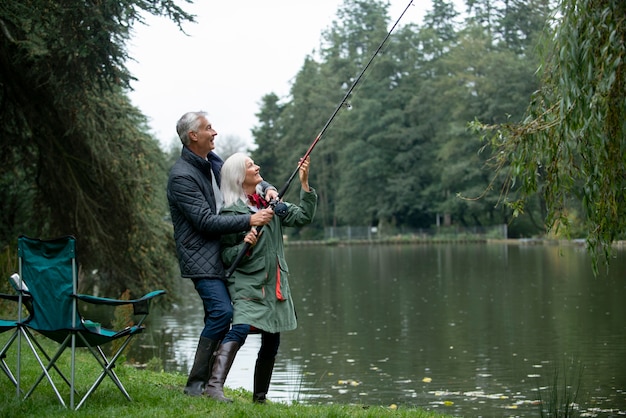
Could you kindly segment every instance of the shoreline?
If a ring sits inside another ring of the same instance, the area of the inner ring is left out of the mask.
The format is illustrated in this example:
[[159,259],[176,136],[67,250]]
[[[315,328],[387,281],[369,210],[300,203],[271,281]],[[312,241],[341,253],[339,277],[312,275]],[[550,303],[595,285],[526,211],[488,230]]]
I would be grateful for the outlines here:
[[[403,236],[405,237],[393,237],[381,239],[323,240],[290,240],[285,237],[285,246],[308,246],[312,245],[323,246],[369,245],[372,244],[433,244],[466,243],[502,244],[524,246],[534,245],[557,246],[574,246],[587,248],[587,243],[585,239],[574,239],[570,240],[562,239],[538,238],[520,238],[516,239],[468,237],[470,238],[435,238],[413,237]],[[619,240],[612,243],[612,248],[626,248],[626,240]]]

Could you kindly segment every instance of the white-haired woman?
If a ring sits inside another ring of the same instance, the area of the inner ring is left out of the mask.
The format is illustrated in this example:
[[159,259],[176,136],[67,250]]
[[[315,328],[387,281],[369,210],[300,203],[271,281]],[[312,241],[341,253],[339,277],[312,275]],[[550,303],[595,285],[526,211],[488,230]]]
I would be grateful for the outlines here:
[[[301,188],[299,205],[284,202],[286,211],[280,216],[275,214],[273,220],[262,229],[258,236],[255,230],[246,233],[222,235],[222,259],[226,267],[230,266],[244,247],[246,242],[252,245],[229,279],[228,286],[234,309],[232,327],[222,341],[216,354],[211,376],[205,390],[206,395],[223,402],[231,402],[224,396],[223,386],[236,354],[251,332],[261,332],[261,346],[257,357],[254,374],[253,401],[257,403],[265,402],[280,341],[280,333],[298,327],[288,280],[288,268],[284,257],[283,228],[287,226],[297,227],[310,224],[316,211],[317,197],[315,190],[308,186],[309,162],[308,158],[302,162],[299,172]],[[248,155],[237,153],[225,160],[221,173],[221,189],[225,202],[221,215],[237,215],[254,213],[267,205],[266,201],[259,196],[256,189],[263,179],[260,174],[260,168]]]

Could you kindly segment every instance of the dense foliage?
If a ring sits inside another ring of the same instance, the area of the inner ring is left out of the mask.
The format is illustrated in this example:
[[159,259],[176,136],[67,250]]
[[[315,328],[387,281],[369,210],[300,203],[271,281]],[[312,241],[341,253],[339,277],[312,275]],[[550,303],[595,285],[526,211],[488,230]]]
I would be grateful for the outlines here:
[[135,294],[156,287],[164,287],[175,261],[171,241],[170,224],[164,218],[167,212],[164,193],[166,170],[164,166],[165,158],[156,141],[147,133],[146,118],[130,104],[127,93],[132,76],[125,67],[127,57],[125,43],[129,38],[132,25],[141,21],[140,14],[145,12],[167,16],[178,23],[192,18],[169,0],[83,1],[24,0],[0,2],[0,133],[2,139],[0,151],[0,247],[14,247],[19,234],[47,238],[68,234],[76,235],[84,282],[115,297],[129,287]]
[[578,221],[583,223],[588,242],[594,253],[603,254],[607,262],[610,258],[610,244],[616,239],[623,239],[626,227],[626,3],[622,0],[560,0],[558,11],[559,19],[553,24],[546,40],[545,60],[542,67],[542,88],[535,93],[525,119],[519,123],[478,126],[487,130],[496,151],[498,168],[510,178],[509,191],[516,186],[521,192],[521,199],[513,203],[517,210],[523,209],[525,200],[539,192],[547,202],[547,225],[553,229],[564,226],[568,229]]
[[[401,25],[391,36],[350,98],[351,107],[341,110],[312,154],[312,183],[322,197],[316,221],[318,228],[337,225],[370,225],[387,232],[403,228],[428,228],[439,222],[467,226],[480,226],[509,223],[512,236],[527,236],[541,232],[542,225],[541,202],[537,201],[525,217],[513,221],[511,208],[501,203],[498,191],[504,186],[505,176],[493,176],[493,167],[485,166],[490,154],[480,152],[481,144],[467,126],[473,119],[492,124],[509,120],[521,121],[533,91],[540,87],[535,72],[539,64],[535,46],[549,16],[548,0],[467,1],[465,10],[457,12],[452,1],[435,0],[422,23]],[[278,184],[286,179],[352,83],[384,38],[391,24],[384,1],[345,0],[338,12],[337,20],[324,32],[318,54],[307,58],[292,85],[290,97],[281,100],[271,93],[264,97],[254,135],[258,148],[253,158],[263,167],[264,177]],[[494,188],[496,193],[484,193]]]

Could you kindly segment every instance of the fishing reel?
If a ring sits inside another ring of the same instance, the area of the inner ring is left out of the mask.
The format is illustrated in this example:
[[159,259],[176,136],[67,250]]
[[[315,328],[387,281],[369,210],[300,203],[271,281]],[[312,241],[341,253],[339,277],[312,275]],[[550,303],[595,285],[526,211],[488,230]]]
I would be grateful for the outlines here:
[[275,214],[282,218],[288,213],[288,209],[287,205],[283,202],[277,199],[272,199],[269,203],[269,205],[273,210]]

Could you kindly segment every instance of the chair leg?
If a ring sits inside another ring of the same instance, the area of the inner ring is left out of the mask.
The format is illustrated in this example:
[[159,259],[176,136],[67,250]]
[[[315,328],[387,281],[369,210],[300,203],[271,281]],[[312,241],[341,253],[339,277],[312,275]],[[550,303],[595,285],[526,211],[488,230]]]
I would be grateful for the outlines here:
[[132,401],[132,399],[126,390],[121,381],[113,369],[118,358],[130,342],[130,337],[127,337],[114,355],[109,360],[100,346],[94,346],[90,345],[84,336],[80,333],[78,334],[85,346],[91,353],[102,368],[102,371],[99,376],[88,390],[74,409],[79,409],[84,404],[87,399],[97,388],[107,376],[111,379],[128,401]]
[[0,357],[0,368],[6,375],[12,383],[15,386],[19,389],[17,381],[15,377],[9,368],[5,360],[5,356],[3,355],[1,356]]
[[[46,367],[37,352],[35,345],[41,350],[41,347],[37,341],[37,340],[32,337],[29,332],[25,332],[24,335],[25,339],[31,350],[35,358],[42,370],[42,373],[29,390],[24,396],[24,400],[30,397],[30,396],[43,379],[44,377],[48,380],[60,403],[65,407],[67,407],[52,378],[48,372],[53,368],[59,372],[64,381],[72,386],[70,382],[59,370],[55,364],[57,360],[66,349],[70,336],[67,337],[60,346],[55,355],[51,359],[44,350],[42,350],[43,356],[48,360],[48,364]],[[30,339],[34,340],[34,345],[32,340]]]
[[[16,386],[18,391],[18,396],[20,392],[19,387],[17,380],[10,369],[6,361],[6,353],[18,336],[18,331],[16,331],[10,338],[0,352],[0,367],[7,376],[10,379],[14,386]],[[19,363],[19,358],[18,361]]]
[[225,397],[223,391],[224,384],[233,362],[236,354],[240,347],[239,343],[234,341],[229,341],[229,342],[221,344],[215,356],[215,358],[211,376],[205,388],[204,394],[220,402],[230,403],[233,400]]
[[189,374],[187,382],[184,391],[185,394],[191,396],[201,396],[208,381],[210,376],[216,349],[218,348],[219,342],[205,337],[200,337],[198,344],[193,366]]

